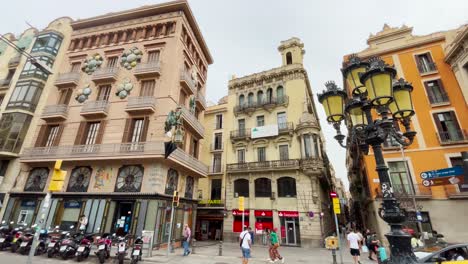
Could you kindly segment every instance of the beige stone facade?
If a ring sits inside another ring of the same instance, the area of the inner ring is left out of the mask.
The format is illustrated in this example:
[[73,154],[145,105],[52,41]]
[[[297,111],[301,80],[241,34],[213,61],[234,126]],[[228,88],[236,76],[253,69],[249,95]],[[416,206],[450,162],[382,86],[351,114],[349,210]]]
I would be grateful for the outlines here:
[[[186,1],[177,1],[148,6],[71,22],[68,36],[63,43],[66,51],[57,63],[46,102],[39,106],[41,120],[34,124],[33,131],[20,157],[25,169],[19,173],[16,185],[10,192],[7,212],[4,217],[15,221],[24,212],[28,213],[30,222],[38,220],[33,216],[50,184],[53,165],[56,160],[63,160],[62,167],[67,173],[64,184],[60,191],[53,193],[49,216],[46,221],[46,225],[76,226],[79,215],[84,214],[89,218],[88,231],[97,230],[141,234],[142,230],[155,231],[154,243],[161,244],[167,241],[171,211],[170,206],[174,191],[179,191],[180,203],[174,214],[173,238],[177,240],[181,237],[183,224],[194,224],[197,206],[196,193],[199,179],[207,176],[208,168],[199,158],[205,133],[203,121],[206,104],[205,99],[207,72],[208,67],[213,61],[193,15]],[[165,122],[171,110],[180,115],[184,132],[183,143],[165,160],[165,142],[170,140],[165,134]],[[31,197],[39,197],[38,202],[31,202]]]
[[468,102],[468,25],[464,25],[459,28],[448,33],[447,36],[447,41],[445,47],[445,58],[446,62],[452,66],[452,69],[457,79],[462,90],[466,105]]
[[[304,45],[296,37],[282,42],[279,47],[282,63],[281,67],[230,80],[228,86],[228,96],[215,106],[209,107],[205,115],[205,127],[210,128],[210,133],[206,135],[205,152],[209,157],[203,159],[214,168],[207,180],[200,181],[200,196],[207,201],[213,200],[211,195],[219,193],[213,187],[214,180],[222,180],[221,203],[217,205],[218,217],[224,213],[223,226],[224,241],[235,241],[242,228],[242,214],[239,210],[239,197],[245,196],[245,226],[251,226],[256,234],[255,239],[258,244],[264,241],[264,231],[268,228],[277,228],[284,245],[299,245],[305,247],[320,246],[323,236],[330,233],[332,219],[329,209],[330,202],[328,194],[332,187],[331,176],[324,148],[323,138],[312,99],[313,95],[306,72],[303,66]],[[222,120],[222,126],[219,125],[220,115]]]

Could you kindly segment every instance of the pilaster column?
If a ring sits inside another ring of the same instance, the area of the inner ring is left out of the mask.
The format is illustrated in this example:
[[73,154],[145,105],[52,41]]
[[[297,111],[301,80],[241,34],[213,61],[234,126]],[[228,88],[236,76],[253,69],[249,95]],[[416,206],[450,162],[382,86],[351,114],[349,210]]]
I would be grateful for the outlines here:
[[113,33],[112,44],[116,44],[118,43],[118,39],[119,31],[117,31]]
[[154,26],[151,26],[151,32],[150,37],[152,38],[156,37],[156,25],[152,25]]
[[76,39],[72,39],[70,43],[69,50],[69,51],[73,51],[75,49],[76,43]]
[[83,48],[84,40],[85,39],[81,38],[80,37],[78,45],[78,49],[82,50],[81,49]]
[[140,39],[145,39],[146,38],[147,30],[147,26],[144,26],[142,29],[142,34],[140,35]]
[[131,32],[131,40],[136,40],[137,29],[135,29],[131,30],[132,34]]
[[121,38],[119,42],[125,42],[127,39],[128,30],[124,30]]
[[101,38],[101,34],[98,34],[96,37],[95,47],[99,47],[100,45]]
[[167,32],[167,26],[165,22],[162,26],[162,28],[161,35],[165,36]]
[[87,37],[86,44],[85,43],[85,48],[90,48],[91,47],[91,43],[92,37]]

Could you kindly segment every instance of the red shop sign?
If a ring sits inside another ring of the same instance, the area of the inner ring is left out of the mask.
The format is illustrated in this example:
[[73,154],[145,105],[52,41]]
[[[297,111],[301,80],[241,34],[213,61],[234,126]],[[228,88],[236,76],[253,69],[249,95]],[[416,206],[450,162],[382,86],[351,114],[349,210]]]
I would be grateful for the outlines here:
[[272,217],[272,215],[273,215],[271,210],[255,210],[255,212],[254,212],[256,217]]
[[[232,212],[233,216],[242,216],[242,214],[243,212],[237,209],[233,209]],[[249,216],[250,209],[249,211],[248,209],[244,211],[244,216]]]
[[295,211],[279,211],[278,214],[279,217],[295,217],[295,218],[299,217],[299,212]]

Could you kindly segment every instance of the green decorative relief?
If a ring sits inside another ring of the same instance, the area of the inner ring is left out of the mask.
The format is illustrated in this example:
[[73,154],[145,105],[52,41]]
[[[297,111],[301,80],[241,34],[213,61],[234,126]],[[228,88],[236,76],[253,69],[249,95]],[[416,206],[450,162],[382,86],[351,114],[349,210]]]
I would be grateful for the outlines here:
[[142,54],[143,54],[141,50],[140,50],[136,47],[134,47],[130,49],[125,51],[122,56],[121,59],[121,65],[125,68],[129,70],[130,70],[134,67],[139,63],[141,62]]
[[99,54],[97,53],[92,56],[86,59],[83,64],[82,69],[82,71],[90,75],[91,74],[98,68],[101,67],[101,66],[103,62],[103,57]]

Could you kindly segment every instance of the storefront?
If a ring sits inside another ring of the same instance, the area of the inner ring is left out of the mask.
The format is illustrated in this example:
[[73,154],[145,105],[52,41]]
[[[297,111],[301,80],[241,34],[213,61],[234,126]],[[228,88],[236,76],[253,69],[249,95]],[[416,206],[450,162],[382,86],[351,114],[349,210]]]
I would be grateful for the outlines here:
[[415,211],[407,211],[408,217],[407,215],[407,220],[404,224],[404,227],[410,230],[414,230],[416,232],[420,232],[420,233],[424,232],[431,233],[433,231],[430,217],[429,212],[420,212],[421,216],[420,221],[421,221],[421,225],[423,230],[419,230],[418,221],[417,216]]
[[290,245],[295,246],[300,245],[300,240],[299,217],[299,213],[296,211],[278,211],[278,215],[280,219],[281,227],[281,235],[282,243],[286,245]]
[[207,240],[222,240],[224,218],[225,216],[224,203],[223,205],[220,200],[216,203],[211,202],[207,203],[200,201],[198,206],[197,215],[196,227],[195,232],[195,238],[200,241]]
[[267,229],[269,230],[273,229],[273,212],[270,210],[255,210],[254,213],[256,219],[254,232],[259,235],[263,234]]
[[250,210],[248,209],[243,210],[245,211],[241,211],[237,209],[233,209],[232,212],[234,220],[233,221],[233,232],[236,233],[236,232],[239,233],[243,231],[242,220],[244,214],[244,226],[248,226],[249,224],[249,218]]
[[5,212],[2,220],[5,220],[7,222],[13,222],[13,225],[16,226],[22,225],[23,226],[30,226],[36,222],[36,217],[40,208],[41,202],[44,196],[44,193],[28,194],[23,195],[11,194],[6,205]]

